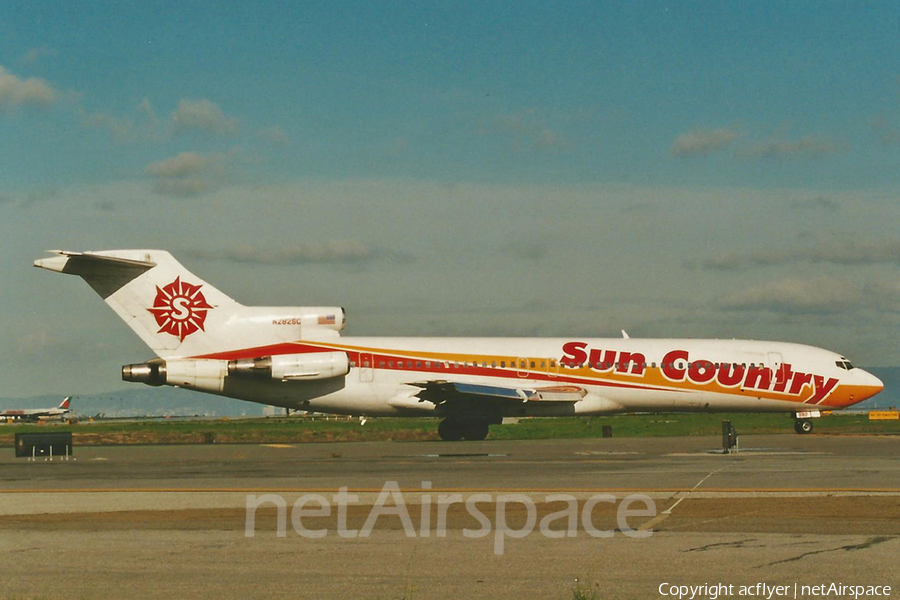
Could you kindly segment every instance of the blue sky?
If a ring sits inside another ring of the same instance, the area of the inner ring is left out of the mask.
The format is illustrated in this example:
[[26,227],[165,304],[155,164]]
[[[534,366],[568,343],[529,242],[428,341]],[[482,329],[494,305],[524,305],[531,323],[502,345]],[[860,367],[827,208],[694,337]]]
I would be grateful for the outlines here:
[[900,266],[900,9],[888,3],[596,3],[220,3],[14,2],[0,4],[0,231],[3,241],[0,382],[9,393],[84,393],[118,388],[118,364],[145,359],[148,352],[84,284],[30,268],[46,248],[162,247],[171,251],[194,271],[244,303],[346,305],[350,334],[603,336],[627,328],[633,336],[746,337],[806,342],[844,352],[862,365],[899,365]]

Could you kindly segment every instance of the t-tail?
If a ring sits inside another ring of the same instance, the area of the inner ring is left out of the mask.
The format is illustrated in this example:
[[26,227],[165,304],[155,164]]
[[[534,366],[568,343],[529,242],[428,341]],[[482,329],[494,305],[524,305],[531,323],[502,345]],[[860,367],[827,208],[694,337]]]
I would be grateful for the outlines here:
[[266,349],[275,345],[306,339],[325,339],[337,337],[344,324],[344,313],[341,307],[297,307],[281,308],[244,306],[189,271],[167,252],[159,250],[120,250],[77,252],[54,250],[55,256],[35,261],[34,265],[47,270],[76,275],[84,279],[151,349],[162,359],[204,357],[241,349],[259,348],[259,356],[267,354]]

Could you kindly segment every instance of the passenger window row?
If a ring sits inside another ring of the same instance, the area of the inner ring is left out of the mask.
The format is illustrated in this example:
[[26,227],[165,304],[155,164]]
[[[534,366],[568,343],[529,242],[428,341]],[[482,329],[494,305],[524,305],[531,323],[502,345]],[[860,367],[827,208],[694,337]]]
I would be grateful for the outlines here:
[[[506,369],[508,364],[509,368],[527,369],[538,369],[545,370],[548,364],[546,360],[539,360],[518,361],[514,360],[506,361],[425,361],[379,360],[377,368],[398,369],[427,369],[438,368],[449,369],[472,368],[497,368]],[[549,360],[550,368],[556,368],[556,360]],[[350,361],[350,367],[357,367],[357,361]],[[369,361],[363,361],[362,367],[369,367]]]

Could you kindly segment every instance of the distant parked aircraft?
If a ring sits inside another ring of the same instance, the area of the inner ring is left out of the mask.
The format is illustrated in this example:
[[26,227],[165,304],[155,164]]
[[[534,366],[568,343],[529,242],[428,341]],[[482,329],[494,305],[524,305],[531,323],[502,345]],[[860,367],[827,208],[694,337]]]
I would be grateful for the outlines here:
[[36,421],[58,416],[62,419],[64,415],[70,412],[70,403],[71,397],[66,397],[58,407],[52,408],[24,409],[11,409],[0,412],[0,419],[7,419],[29,421]]
[[792,343],[742,340],[656,339],[527,338],[340,338],[346,316],[340,307],[245,307],[188,271],[167,252],[156,250],[114,250],[91,252],[54,251],[56,256],[35,261],[35,267],[81,276],[159,357],[122,367],[123,380],[155,385],[169,385],[292,409],[361,416],[429,416],[443,418],[437,432],[444,440],[485,439],[490,424],[500,423],[504,416],[595,415],[641,411],[664,412],[784,412],[793,415],[798,433],[808,433],[820,411],[849,407],[878,393],[884,386],[878,378],[852,365],[844,356],[824,349]]

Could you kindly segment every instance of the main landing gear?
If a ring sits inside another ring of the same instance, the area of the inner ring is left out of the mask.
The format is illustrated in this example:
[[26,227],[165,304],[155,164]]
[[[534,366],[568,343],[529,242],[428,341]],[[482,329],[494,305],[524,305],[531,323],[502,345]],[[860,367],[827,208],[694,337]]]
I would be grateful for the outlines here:
[[813,423],[811,419],[803,418],[797,418],[794,422],[794,428],[796,433],[801,434],[807,434],[812,432],[814,428]]
[[446,418],[439,424],[438,433],[441,439],[445,441],[458,441],[463,439],[470,440],[483,440],[488,436],[490,422],[486,420],[474,419],[464,419]]

